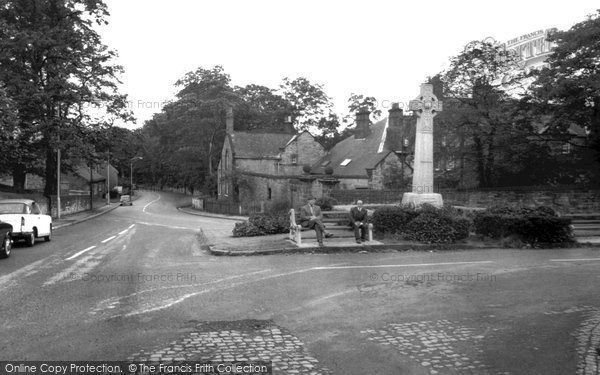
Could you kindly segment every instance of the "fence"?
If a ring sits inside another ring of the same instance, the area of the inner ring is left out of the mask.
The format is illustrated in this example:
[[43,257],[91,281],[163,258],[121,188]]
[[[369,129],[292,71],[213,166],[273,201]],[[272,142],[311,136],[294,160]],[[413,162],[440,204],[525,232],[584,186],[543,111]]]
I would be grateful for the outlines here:
[[365,204],[380,203],[397,203],[401,202],[404,191],[398,190],[382,190],[360,189],[354,190],[332,189],[329,194],[330,197],[336,199],[339,204],[352,204],[361,199]]
[[204,210],[208,212],[215,213],[233,215],[249,215],[257,213],[264,213],[264,202],[244,203],[239,203],[227,201],[222,201],[207,199],[203,199],[199,198],[197,202],[198,205],[202,204],[198,201],[202,200],[203,204]]

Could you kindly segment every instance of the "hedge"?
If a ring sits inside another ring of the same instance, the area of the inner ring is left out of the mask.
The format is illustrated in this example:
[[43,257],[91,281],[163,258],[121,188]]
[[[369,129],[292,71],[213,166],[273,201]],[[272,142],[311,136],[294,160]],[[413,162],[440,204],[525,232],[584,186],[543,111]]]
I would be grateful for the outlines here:
[[544,206],[533,208],[493,207],[476,214],[474,220],[474,229],[477,234],[495,239],[505,238],[511,236],[516,236],[522,241],[534,246],[539,243],[557,244],[564,243],[570,243],[574,241],[571,226],[571,219],[559,217],[552,208]]
[[400,234],[406,239],[411,240],[432,243],[451,243],[468,237],[471,221],[467,218],[461,215],[455,210],[448,208],[438,209],[430,205],[424,205],[418,209],[399,207],[401,206],[385,206],[377,209],[373,216],[373,224],[377,232]]
[[244,237],[268,235],[272,234],[287,233],[289,230],[289,213],[284,210],[266,214],[257,214],[251,215],[247,221],[236,223],[233,232],[233,237]]

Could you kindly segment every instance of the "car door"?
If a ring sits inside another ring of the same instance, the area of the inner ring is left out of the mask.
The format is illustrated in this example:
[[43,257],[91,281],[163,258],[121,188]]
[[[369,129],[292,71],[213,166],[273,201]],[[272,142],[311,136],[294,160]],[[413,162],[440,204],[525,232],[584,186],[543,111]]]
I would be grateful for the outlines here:
[[44,221],[42,217],[42,213],[41,209],[37,203],[33,202],[31,206],[31,216],[33,220],[34,224],[38,231],[38,236],[46,235],[49,234],[49,228],[48,230],[47,225]]

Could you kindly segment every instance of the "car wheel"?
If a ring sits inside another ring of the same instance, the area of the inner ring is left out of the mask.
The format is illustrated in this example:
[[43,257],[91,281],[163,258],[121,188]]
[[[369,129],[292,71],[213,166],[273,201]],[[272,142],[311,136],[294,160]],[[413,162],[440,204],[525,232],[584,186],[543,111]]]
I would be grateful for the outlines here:
[[9,234],[6,234],[2,243],[2,247],[0,250],[0,258],[7,258],[10,256],[12,248],[12,242]]
[[36,235],[35,231],[31,233],[30,234],[27,238],[26,241],[27,246],[32,247],[35,245],[35,241]]
[[52,225],[50,225],[50,234],[44,237],[45,241],[47,242],[51,241],[52,237]]

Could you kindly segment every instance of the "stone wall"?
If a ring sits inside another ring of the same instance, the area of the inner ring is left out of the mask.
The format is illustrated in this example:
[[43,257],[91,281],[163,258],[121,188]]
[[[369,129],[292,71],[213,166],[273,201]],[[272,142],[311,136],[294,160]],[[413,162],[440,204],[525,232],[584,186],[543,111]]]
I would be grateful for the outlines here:
[[339,204],[354,204],[357,200],[361,200],[365,203],[378,203],[399,204],[401,201],[403,192],[395,190],[382,190],[360,189],[349,190],[345,189],[332,189],[329,194],[329,196],[337,200]]
[[[73,214],[78,212],[85,211],[90,209],[90,197],[82,195],[70,196],[65,196],[61,195],[61,216],[66,215]],[[56,196],[51,196],[51,208],[50,212],[52,217],[57,218]],[[47,211],[47,204],[46,209]]]
[[506,205],[516,207],[528,207],[544,205],[552,207],[559,212],[563,214],[574,213],[595,213],[600,212],[600,190],[577,190],[563,191],[541,190],[532,191],[522,190],[497,190],[493,191],[441,191],[444,200],[444,204],[465,206],[472,207],[489,207],[493,205]]
[[[403,166],[400,158],[394,153],[390,153],[382,162],[378,164],[376,168],[373,170],[371,178],[369,182],[369,189],[384,189],[384,178],[387,173],[392,173],[400,170],[405,167]],[[408,173],[412,173],[409,171],[405,171],[405,176],[407,172]]]
[[[440,191],[445,205],[489,208],[494,205],[505,205],[516,207],[550,206],[562,214],[577,213],[600,213],[600,190],[573,190],[563,191],[541,190],[513,190],[468,191],[446,190]],[[398,204],[401,200],[403,191],[397,190],[382,190],[360,189],[351,190],[339,189],[333,189],[328,194],[342,204],[351,204],[360,199],[367,203],[381,203]]]

